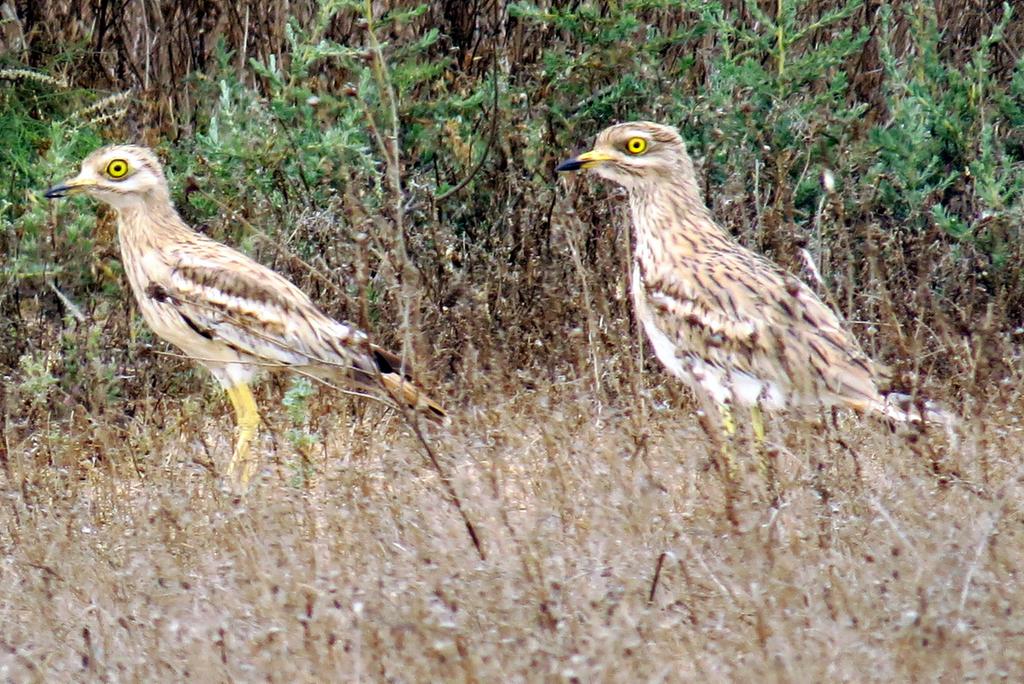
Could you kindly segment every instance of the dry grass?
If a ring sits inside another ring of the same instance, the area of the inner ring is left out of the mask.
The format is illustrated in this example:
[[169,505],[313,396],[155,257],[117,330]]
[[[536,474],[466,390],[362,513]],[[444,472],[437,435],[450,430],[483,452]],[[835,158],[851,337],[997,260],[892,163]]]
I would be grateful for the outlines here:
[[[358,201],[280,222],[296,233],[258,241],[254,256],[293,278],[332,314],[358,318],[368,247],[355,238],[407,223],[422,282],[376,275],[380,342],[412,348],[430,386],[446,385],[455,425],[429,436],[483,542],[487,558],[478,557],[433,468],[400,417],[323,391],[308,414],[326,444],[301,455],[288,442],[279,384],[263,386],[265,474],[244,500],[225,490],[220,476],[230,454],[232,421],[222,395],[186,362],[142,353],[150,341],[126,294],[95,297],[97,288],[119,282],[115,272],[76,292],[87,320],[74,322],[39,283],[8,288],[0,303],[15,332],[6,350],[7,362],[0,425],[0,547],[0,678],[10,681],[713,681],[1024,681],[1024,571],[1019,279],[1013,266],[998,272],[965,244],[889,229],[885,217],[846,215],[839,201],[822,215],[827,291],[868,351],[967,416],[959,441],[844,415],[772,421],[773,482],[758,473],[747,434],[734,445],[744,467],[731,499],[689,401],[654,362],[636,363],[639,342],[629,322],[627,217],[620,197],[589,182],[552,186],[538,176],[586,136],[565,130],[540,107],[504,112],[502,135],[477,186],[488,189],[481,204],[423,202],[405,217],[405,195],[392,189],[380,224],[350,218]],[[285,53],[285,17],[309,18],[315,3],[244,0],[228,5],[199,0],[124,5],[110,0],[49,0],[21,5],[21,48],[29,66],[48,65],[72,43],[83,53],[68,69],[79,86],[139,93],[135,135],[153,141],[192,136],[198,100],[185,75],[213,71],[214,42],[223,38],[241,69],[248,59]],[[536,78],[544,47],[534,26],[508,17],[507,2],[497,3],[500,28],[473,3],[437,3],[408,30],[440,26],[469,74],[488,75],[490,49],[500,49],[511,78]],[[799,253],[790,182],[758,195],[742,155],[732,186],[708,185],[714,212],[744,242],[805,276]],[[940,6],[948,51],[964,61],[997,14],[963,1]],[[881,92],[877,47],[870,43],[856,69],[856,98],[874,102]],[[238,245],[236,216],[260,216],[262,199],[245,196],[210,232]],[[1016,21],[993,59],[993,70],[1008,74],[1024,32]],[[665,60],[697,54],[694,89],[710,72],[710,47],[686,44]],[[98,226],[97,264],[114,260],[109,215]],[[363,33],[346,13],[328,32],[345,44]],[[340,92],[346,73],[324,71],[324,92]],[[296,257],[302,244],[319,255],[317,276]],[[424,177],[412,175],[403,190],[422,198]],[[386,272],[393,245],[371,245]],[[869,2],[852,22],[868,24],[878,5]],[[803,158],[781,149],[776,171]],[[814,15],[838,2],[808,3]],[[63,224],[52,225],[56,255]],[[653,17],[672,25],[674,12]]]
[[433,438],[484,541],[488,559],[479,559],[415,441],[397,418],[372,407],[357,421],[327,392],[319,400],[329,446],[308,455],[315,477],[298,478],[299,456],[265,433],[266,475],[243,501],[224,491],[215,473],[229,454],[229,419],[182,418],[162,425],[143,415],[127,426],[126,451],[137,458],[34,466],[43,443],[8,443],[5,500],[0,512],[3,548],[0,671],[8,681],[359,681],[764,681],[1020,680],[1024,614],[1019,574],[1024,567],[1020,503],[1022,426],[1014,413],[977,407],[957,450],[938,435],[891,430],[880,423],[843,416],[826,430],[821,421],[777,420],[771,426],[780,503],[773,507],[753,466],[743,471],[736,527],[725,516],[722,480],[710,463],[708,441],[687,410],[654,386],[642,410],[599,404],[577,383],[550,386],[463,410],[451,431]]

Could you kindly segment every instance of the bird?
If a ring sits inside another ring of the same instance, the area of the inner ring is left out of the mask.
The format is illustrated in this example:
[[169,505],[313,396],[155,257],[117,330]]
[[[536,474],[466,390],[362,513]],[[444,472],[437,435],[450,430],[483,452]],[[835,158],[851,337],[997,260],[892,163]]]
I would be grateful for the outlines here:
[[408,374],[402,358],[372,343],[366,333],[349,323],[336,320],[322,312],[305,293],[287,279],[235,249],[200,234],[184,222],[174,206],[162,167],[152,149],[134,145],[112,145],[99,148],[85,158],[77,175],[45,191],[47,200],[83,193],[111,206],[116,214],[118,242],[127,279],[144,320],[157,335],[206,368],[227,393],[236,415],[237,437],[226,475],[243,492],[258,468],[259,459],[251,455],[251,441],[257,433],[261,418],[250,385],[263,368],[291,370],[326,381],[335,381],[407,407],[433,421],[443,424],[447,419],[444,409],[424,392]]
[[759,254],[739,244],[715,220],[702,197],[693,162],[677,128],[653,122],[637,121],[612,125],[598,134],[593,149],[556,165],[557,173],[587,169],[626,188],[635,236],[631,292],[635,315],[660,362],[675,376],[718,406],[724,431],[734,433],[733,405],[751,409],[755,437],[764,441],[763,409],[770,411],[796,407],[843,407],[900,421],[949,423],[954,417],[931,401],[915,407],[909,396],[880,390],[885,370],[870,359],[837,316],[807,284]]

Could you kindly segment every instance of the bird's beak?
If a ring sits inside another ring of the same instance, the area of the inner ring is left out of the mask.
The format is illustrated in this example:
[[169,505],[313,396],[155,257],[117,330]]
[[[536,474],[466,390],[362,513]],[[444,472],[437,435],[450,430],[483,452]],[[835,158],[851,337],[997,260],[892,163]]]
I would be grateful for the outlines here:
[[614,160],[613,156],[596,150],[592,150],[584,153],[574,158],[564,161],[555,168],[556,172],[574,171],[593,167],[603,162]]
[[77,194],[84,191],[88,188],[97,185],[94,180],[76,177],[54,186],[50,188],[44,193],[44,197],[48,199],[54,199]]

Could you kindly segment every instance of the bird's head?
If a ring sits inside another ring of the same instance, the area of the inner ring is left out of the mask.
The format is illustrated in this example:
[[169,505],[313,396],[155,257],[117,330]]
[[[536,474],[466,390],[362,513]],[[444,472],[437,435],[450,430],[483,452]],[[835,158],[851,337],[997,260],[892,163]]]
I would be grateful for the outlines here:
[[45,191],[45,198],[51,199],[84,193],[103,201],[119,209],[126,208],[156,200],[167,201],[168,195],[167,184],[158,159],[152,151],[145,147],[130,145],[116,145],[99,148],[83,160],[79,174]]
[[693,177],[693,166],[677,128],[650,122],[639,121],[614,125],[605,129],[598,135],[593,149],[558,165],[555,170],[560,172],[591,169],[599,175],[631,189],[648,182],[657,181],[682,173]]

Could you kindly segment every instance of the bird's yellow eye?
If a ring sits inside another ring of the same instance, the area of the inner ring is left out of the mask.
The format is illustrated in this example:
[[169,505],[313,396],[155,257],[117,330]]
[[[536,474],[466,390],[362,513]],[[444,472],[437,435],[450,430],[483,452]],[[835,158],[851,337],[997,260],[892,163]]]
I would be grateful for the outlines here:
[[629,139],[626,145],[626,149],[630,154],[637,155],[644,153],[647,148],[647,142],[644,138],[638,137],[634,137]]
[[106,167],[105,172],[110,178],[119,179],[125,176],[129,170],[129,164],[123,159],[114,159],[109,162]]

